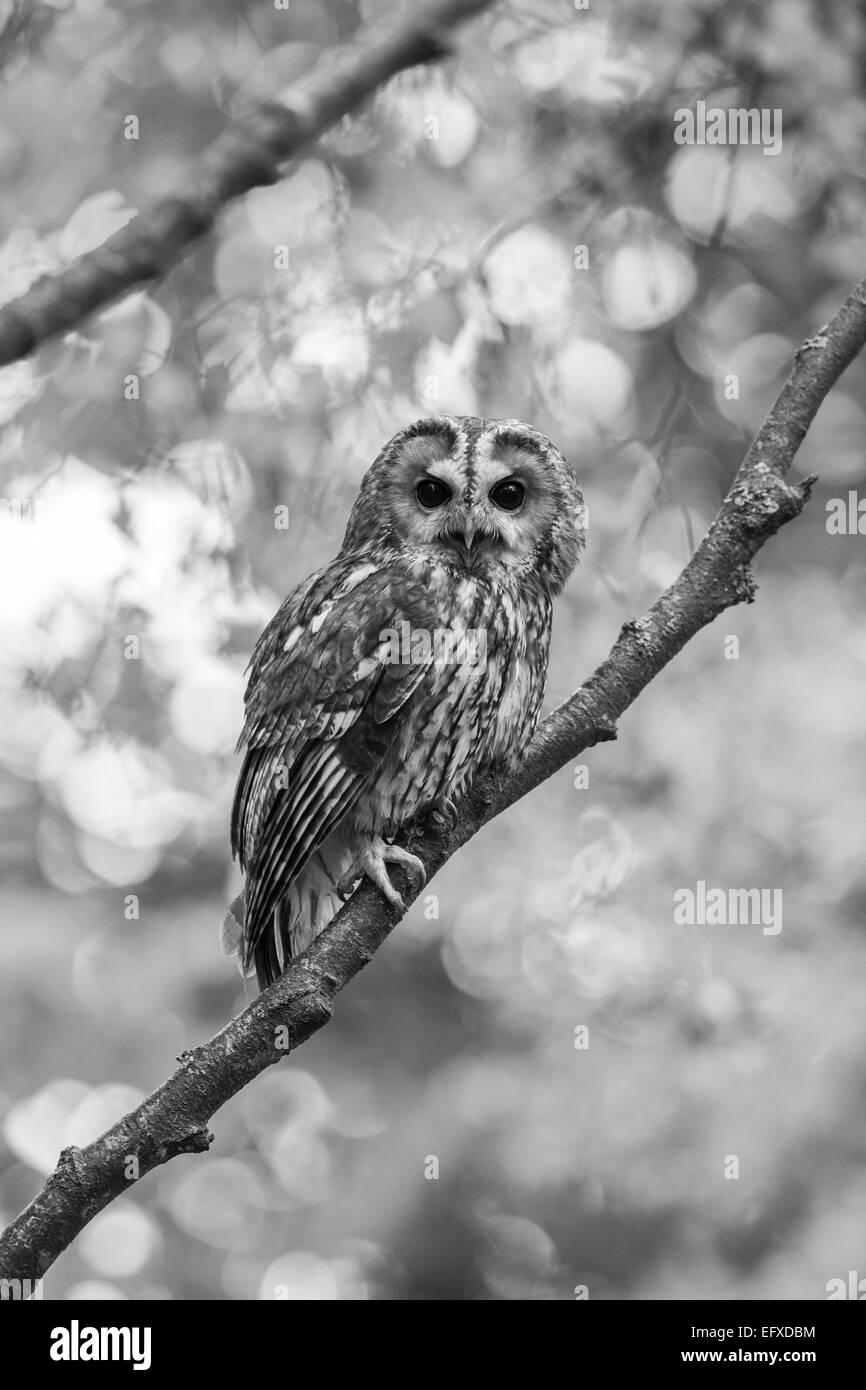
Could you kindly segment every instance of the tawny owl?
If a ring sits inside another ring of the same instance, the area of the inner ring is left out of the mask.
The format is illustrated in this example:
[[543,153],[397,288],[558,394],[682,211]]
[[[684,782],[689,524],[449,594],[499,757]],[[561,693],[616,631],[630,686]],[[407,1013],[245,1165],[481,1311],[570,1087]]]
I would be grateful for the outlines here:
[[242,924],[241,963],[245,974],[254,966],[262,989],[327,925],[340,903],[363,874],[372,879],[391,902],[403,906],[386,867],[398,863],[423,884],[423,864],[392,841],[411,818],[435,807],[450,808],[479,770],[518,758],[535,729],[546,676],[552,602],[574,567],[583,539],[581,492],[563,457],[545,437],[520,421],[441,416],[418,421],[389,440],[363,479],[339,555],[294,589],[263,633],[252,657],[240,746],[246,750],[232,809],[232,847],[245,873],[245,892],[233,907]]

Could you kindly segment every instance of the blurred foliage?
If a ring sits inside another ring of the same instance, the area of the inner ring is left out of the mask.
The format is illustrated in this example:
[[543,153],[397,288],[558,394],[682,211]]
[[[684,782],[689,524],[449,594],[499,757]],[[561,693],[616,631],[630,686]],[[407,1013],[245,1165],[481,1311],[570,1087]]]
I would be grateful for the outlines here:
[[[680,567],[711,518],[802,337],[818,329],[864,271],[866,29],[855,0],[628,0],[579,12],[569,0],[509,0],[468,31],[454,60],[400,76],[270,188],[253,193],[167,278],[0,375],[0,812],[3,1089],[0,1093],[0,1203],[7,1218],[29,1199],[65,1144],[95,1137],[244,1002],[234,967],[217,953],[217,927],[231,884],[226,831],[245,665],[257,633],[289,588],[336,552],[357,482],[385,438],[413,417],[442,410],[524,417],[552,436],[577,466],[590,508],[590,545],[557,615],[548,702],[563,699]],[[588,754],[589,786],[567,769],[485,831],[437,878],[438,919],[420,903],[340,1003],[333,1024],[217,1115],[212,1156],[175,1160],[97,1218],[47,1278],[47,1297],[568,1299],[584,1283],[593,1298],[823,1297],[827,1280],[863,1265],[866,905],[862,836],[866,778],[863,538],[827,534],[826,501],[864,486],[864,362],[856,363],[822,408],[795,467],[822,476],[808,511],[759,557],[760,598],[700,635],[624,718],[619,742]],[[180,181],[249,92],[274,98],[321,53],[390,4],[191,0],[0,0],[0,301],[62,266]],[[673,926],[673,893],[695,883],[783,888],[784,930]],[[675,145],[673,112],[697,101],[782,109],[783,151]],[[730,1154],[740,1157],[739,1181],[723,1178]]]

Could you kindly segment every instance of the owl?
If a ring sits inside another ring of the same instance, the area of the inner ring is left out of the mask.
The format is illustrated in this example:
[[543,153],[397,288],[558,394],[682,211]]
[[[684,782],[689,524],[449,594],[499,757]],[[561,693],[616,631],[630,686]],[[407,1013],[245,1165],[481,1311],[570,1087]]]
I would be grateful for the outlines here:
[[404,907],[387,867],[402,864],[416,889],[426,881],[423,863],[394,842],[410,819],[437,810],[446,817],[480,769],[506,769],[518,760],[537,724],[547,670],[552,604],[575,565],[583,542],[583,503],[578,485],[563,457],[543,435],[520,421],[444,416],[420,419],[389,440],[364,477],[337,558],[294,588],[259,639],[251,661],[239,749],[245,752],[232,808],[231,841],[245,875],[245,890],[230,910],[244,975],[255,969],[260,989],[271,983],[326,925],[363,875],[371,879],[394,906]]

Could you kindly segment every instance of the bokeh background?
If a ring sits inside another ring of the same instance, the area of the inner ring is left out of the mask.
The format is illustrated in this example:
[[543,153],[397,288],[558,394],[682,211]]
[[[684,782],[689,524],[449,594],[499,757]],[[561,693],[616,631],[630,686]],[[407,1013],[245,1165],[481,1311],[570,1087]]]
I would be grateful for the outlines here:
[[[579,11],[570,0],[509,0],[464,32],[453,59],[397,78],[268,189],[247,196],[161,285],[134,295],[0,376],[0,1056],[0,1217],[11,1218],[39,1187],[63,1145],[93,1139],[243,1005],[242,981],[218,948],[218,926],[233,879],[226,833],[246,662],[258,632],[292,586],[335,553],[360,476],[386,438],[413,417],[442,410],[524,417],[552,436],[578,469],[590,510],[585,561],[558,606],[547,704],[563,700],[680,568],[710,520],[800,341],[827,319],[866,267],[866,28],[855,0],[620,0]],[[827,503],[866,488],[862,360],[826,400],[795,466],[821,476],[809,509],[759,555],[759,597],[700,634],[623,719],[619,742],[593,750],[499,819],[457,856],[340,1001],[332,1024],[218,1113],[211,1155],[173,1160],[98,1217],[46,1277],[49,1298],[572,1299],[582,1284],[593,1299],[825,1298],[828,1280],[866,1273],[866,872],[862,852],[866,786],[866,539],[827,531]],[[390,4],[293,0],[288,13],[263,0],[0,0],[0,300],[67,264],[184,178],[249,93],[274,98],[326,50]],[[782,110],[783,150],[677,146],[674,112],[697,102]],[[674,892],[697,883],[783,890],[783,930],[674,925]]]

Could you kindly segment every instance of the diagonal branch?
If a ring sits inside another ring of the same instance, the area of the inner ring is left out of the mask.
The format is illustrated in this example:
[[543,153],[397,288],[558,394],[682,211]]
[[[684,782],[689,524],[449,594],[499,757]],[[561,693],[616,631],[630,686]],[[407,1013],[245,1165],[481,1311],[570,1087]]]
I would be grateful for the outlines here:
[[30,353],[57,334],[68,331],[139,284],[165,275],[196,241],[211,230],[219,213],[229,202],[253,188],[278,182],[283,166],[402,69],[443,58],[452,47],[449,29],[490,7],[494,0],[427,0],[363,31],[342,48],[325,53],[312,70],[288,89],[278,102],[258,103],[209,147],[178,191],[137,216],[98,247],[55,275],[41,277],[21,296],[0,309],[0,368]]
[[16,68],[27,55],[38,49],[60,16],[59,8],[39,0],[12,0],[7,17],[0,32],[0,73],[6,74],[8,67]]
[[[853,291],[828,326],[798,351],[793,371],[747,453],[715,520],[685,569],[642,619],[625,624],[609,655],[588,681],[542,723],[521,764],[512,776],[481,779],[459,806],[459,823],[445,836],[419,824],[410,829],[405,842],[423,859],[430,877],[482,826],[590,746],[616,736],[616,721],[692,636],[730,606],[755,597],[751,563],[761,546],[804,508],[814,478],[792,486],[784,480],[799,445],[827,393],[866,343],[866,280]],[[40,1193],[0,1237],[0,1277],[39,1278],[94,1215],[141,1176],[180,1153],[203,1151],[210,1145],[208,1122],[218,1109],[249,1082],[330,1020],[336,994],[367,964],[395,926],[399,917],[374,886],[365,881],[323,933],[286,973],[211,1040],[182,1057],[179,1069],[138,1107],[85,1149],[66,1149]],[[400,885],[408,902],[415,895],[404,875]]]

